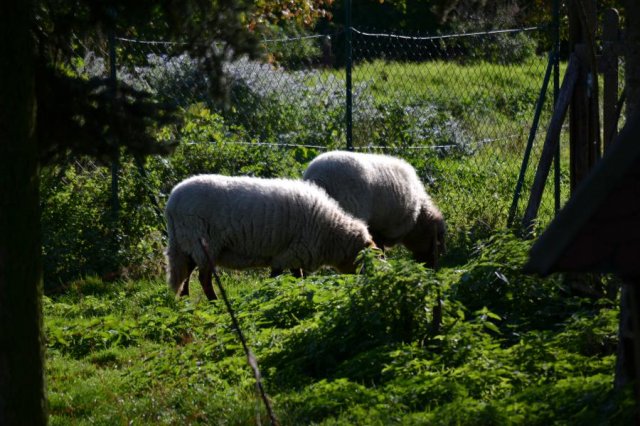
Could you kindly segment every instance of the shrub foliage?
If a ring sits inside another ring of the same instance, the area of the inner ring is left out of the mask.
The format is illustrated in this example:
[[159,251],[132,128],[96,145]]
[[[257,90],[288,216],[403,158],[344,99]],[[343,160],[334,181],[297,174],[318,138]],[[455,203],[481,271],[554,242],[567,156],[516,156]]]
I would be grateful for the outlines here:
[[[630,389],[616,394],[612,387],[618,314],[610,302],[585,300],[564,294],[561,277],[550,277],[530,287],[520,270],[530,243],[502,233],[482,243],[467,263],[436,271],[424,269],[394,250],[383,260],[374,252],[363,252],[359,275],[335,275],[323,272],[299,280],[288,275],[272,279],[223,271],[222,276],[249,343],[258,358],[268,393],[283,424],[550,424],[633,424],[633,400]],[[52,423],[132,421],[136,423],[222,423],[245,424],[255,421],[257,403],[250,371],[222,303],[206,303],[199,292],[188,299],[175,300],[163,283],[155,281],[122,282],[114,285],[92,278],[74,282],[65,295],[45,299]],[[441,306],[439,327],[434,327],[434,307]]]

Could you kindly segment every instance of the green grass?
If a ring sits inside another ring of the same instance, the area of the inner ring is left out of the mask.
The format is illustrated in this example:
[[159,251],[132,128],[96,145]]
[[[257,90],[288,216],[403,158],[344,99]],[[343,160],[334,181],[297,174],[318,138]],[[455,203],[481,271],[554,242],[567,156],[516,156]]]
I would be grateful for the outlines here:
[[[354,82],[372,85],[373,103],[388,122],[377,128],[354,127],[359,136],[373,129],[379,139],[399,137],[388,142],[389,152],[411,161],[444,214],[448,227],[448,250],[437,273],[414,263],[402,247],[389,250],[385,261],[365,252],[361,275],[335,275],[326,270],[301,280],[286,276],[270,280],[267,271],[223,271],[222,277],[250,345],[259,361],[267,392],[283,425],[340,425],[423,424],[462,425],[634,424],[632,390],[612,391],[618,318],[617,301],[582,299],[572,294],[562,275],[542,279],[521,273],[531,244],[504,231],[542,73],[538,58],[519,66],[444,63],[396,64],[378,61],[356,65]],[[222,302],[207,303],[195,281],[189,298],[176,300],[160,277],[109,282],[90,276],[57,286],[58,293],[44,299],[49,408],[53,425],[257,424],[256,414],[264,424],[269,421],[256,395],[252,374]],[[195,172],[297,177],[318,151],[304,148],[287,151],[232,144],[245,138],[244,130],[209,110],[193,106],[181,133],[174,135],[181,144],[171,158],[149,160],[146,181],[140,178],[133,162],[122,161],[122,217],[128,218],[115,235],[108,233],[110,222],[96,227],[97,212],[107,212],[108,185],[102,168],[51,170],[44,177],[47,278],[53,281],[91,271],[112,273],[117,266],[132,276],[160,276],[163,264],[161,227],[143,188],[165,196],[175,182]],[[484,143],[452,152],[414,150],[414,134],[405,127],[435,126],[439,131],[463,123],[461,135]],[[515,220],[521,217],[538,160],[541,139],[537,138]],[[443,110],[421,123],[403,108],[424,102]],[[549,179],[539,214],[541,226],[553,218],[553,192]],[[563,139],[561,180],[563,199],[568,195],[567,148]],[[442,322],[438,329],[434,323],[438,295],[442,296]],[[113,239],[120,241],[116,257]]]
[[[545,57],[534,57],[521,64],[505,65],[482,61],[469,64],[440,60],[417,63],[404,63],[379,60],[354,64],[353,75],[353,84],[370,82],[377,99],[382,102],[391,102],[401,93],[424,99],[428,98],[436,104],[446,104],[451,100],[453,92],[466,94],[460,99],[463,104],[471,104],[479,99],[494,98],[501,93],[520,92],[539,89],[546,62]],[[497,88],[500,93],[493,93]]]
[[[529,244],[502,233],[486,240],[466,262],[432,272],[406,259],[404,250],[392,250],[385,262],[368,253],[363,259],[364,272],[359,276],[320,273],[299,281],[289,276],[267,279],[265,271],[221,274],[247,338],[260,363],[265,385],[282,424],[507,424],[632,424],[632,398],[630,392],[615,394],[612,389],[618,311],[610,303],[584,300],[564,294],[561,276],[540,280],[520,273]],[[51,424],[255,424],[257,412],[264,423],[269,420],[257,399],[252,374],[221,302],[207,303],[195,285],[190,298],[177,300],[168,293],[165,282],[152,280],[106,283],[91,279],[77,281],[67,295],[44,299],[47,340],[47,373]],[[444,311],[440,332],[431,328],[437,292],[443,293]]]
[[[474,140],[513,138],[528,134],[536,101],[540,91],[547,62],[546,56],[534,56],[519,64],[501,64],[483,61],[478,61],[467,64],[453,61],[438,60],[418,63],[414,62],[393,62],[382,60],[367,61],[354,64],[352,77],[355,94],[354,108],[358,108],[367,96],[372,96],[374,105],[392,105],[398,103],[405,105],[435,105],[459,119]],[[359,143],[358,124],[357,119],[354,123],[354,141]],[[551,103],[547,102],[542,124],[548,120]],[[331,72],[337,79],[343,79],[344,70]],[[362,143],[368,143],[367,134],[363,129]],[[561,67],[561,74],[565,68],[564,63]]]

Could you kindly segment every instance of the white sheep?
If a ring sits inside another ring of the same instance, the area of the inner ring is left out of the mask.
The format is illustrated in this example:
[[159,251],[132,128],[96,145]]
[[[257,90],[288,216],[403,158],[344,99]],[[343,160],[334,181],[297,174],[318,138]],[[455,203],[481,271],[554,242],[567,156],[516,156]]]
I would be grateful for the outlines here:
[[373,240],[364,223],[346,213],[320,188],[309,182],[281,179],[265,179],[249,177],[230,177],[219,175],[198,175],[185,180],[173,187],[165,211],[168,232],[167,265],[169,286],[177,293],[188,294],[188,278],[195,267],[199,267],[199,280],[209,300],[216,298],[211,282],[212,272],[200,240],[204,237],[212,258],[217,265],[238,269],[266,266],[278,270],[298,268],[312,271],[323,265],[333,266],[341,272],[354,272],[356,255],[363,249],[373,245]]
[[413,253],[415,259],[431,267],[435,266],[438,256],[444,249],[446,226],[442,214],[425,190],[413,167],[405,161],[391,156],[341,151],[332,151],[320,155],[311,162],[303,175],[303,179],[312,182],[325,189],[328,194],[339,202],[343,209],[367,223],[376,244],[381,248],[401,243]]

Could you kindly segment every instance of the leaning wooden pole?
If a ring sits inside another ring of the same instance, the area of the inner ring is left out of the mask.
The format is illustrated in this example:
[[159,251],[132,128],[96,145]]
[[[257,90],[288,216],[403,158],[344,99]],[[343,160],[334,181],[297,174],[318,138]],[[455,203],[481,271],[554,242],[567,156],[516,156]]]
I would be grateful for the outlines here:
[[532,187],[529,200],[522,223],[525,229],[529,230],[537,216],[543,193],[553,159],[558,146],[562,127],[577,81],[579,67],[577,57],[572,54],[564,77],[556,103],[554,107],[554,112],[549,125],[542,151]]

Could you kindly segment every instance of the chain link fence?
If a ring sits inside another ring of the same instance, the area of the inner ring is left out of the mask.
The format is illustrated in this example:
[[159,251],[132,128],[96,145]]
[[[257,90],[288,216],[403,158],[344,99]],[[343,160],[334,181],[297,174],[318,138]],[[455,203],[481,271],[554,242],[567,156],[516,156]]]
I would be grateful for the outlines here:
[[[477,241],[508,224],[519,224],[525,210],[552,111],[554,81],[562,81],[565,63],[556,70],[553,52],[539,51],[540,41],[549,39],[545,28],[530,28],[445,35],[380,33],[374,29],[357,28],[303,37],[263,40],[263,54],[258,61],[244,57],[224,63],[227,100],[210,96],[208,74],[200,70],[200,59],[189,56],[182,45],[160,41],[105,37],[72,40],[76,57],[68,64],[78,76],[111,79],[111,85],[126,84],[150,93],[155,99],[184,107],[185,124],[179,129],[159,129],[158,138],[176,138],[179,144],[172,157],[135,159],[120,152],[111,165],[89,158],[70,158],[43,170],[41,180],[44,269],[49,290],[76,277],[94,273],[104,277],[158,275],[162,266],[161,253],[166,245],[162,210],[170,189],[180,180],[195,173],[300,177],[307,162],[324,150],[341,149],[391,154],[406,159],[416,168],[426,187],[446,217],[449,233],[448,247],[454,259],[464,260]],[[538,215],[541,225],[545,225],[569,194],[569,154],[568,131],[562,130],[559,167],[548,178]],[[624,83],[623,61],[613,49],[606,64],[618,63],[619,97]]]
[[[154,95],[158,100],[173,102],[184,108],[199,104],[218,114],[231,126],[242,129],[231,143],[258,146],[265,150],[306,149],[312,152],[339,149],[386,153],[404,158],[415,166],[430,192],[443,211],[454,234],[470,239],[506,225],[516,183],[549,59],[545,52],[536,52],[537,42],[543,38],[545,28],[531,28],[437,36],[379,33],[374,30],[352,29],[348,38],[346,31],[304,37],[263,41],[264,53],[261,60],[242,58],[225,63],[227,101],[214,101],[209,95],[207,76],[199,70],[198,59],[180,52],[180,44],[116,38],[117,79]],[[530,166],[524,176],[521,200],[516,209],[516,218],[522,215],[552,106],[552,95],[549,91],[541,108],[540,129],[533,141]],[[108,73],[108,61],[103,54],[92,52],[85,56],[84,67],[93,74]],[[545,221],[553,217],[553,184],[549,183],[541,207],[541,216]],[[566,186],[564,174],[560,182]]]
[[[536,42],[544,35],[541,28],[522,29],[437,36],[397,35],[354,30],[353,39],[354,64],[353,71],[354,86],[360,89],[354,99],[353,145],[357,149],[387,152],[404,157],[415,165],[437,202],[441,205],[452,228],[473,239],[488,230],[504,227],[542,84],[548,61],[547,56],[535,54]],[[553,187],[549,185],[542,210],[549,218],[553,208]],[[540,125],[544,129],[550,116],[553,96],[547,96]],[[544,130],[535,137],[531,161],[536,163],[544,136]],[[536,168],[531,166],[525,174],[523,192],[526,196]],[[516,215],[520,218],[523,206],[519,206]]]

